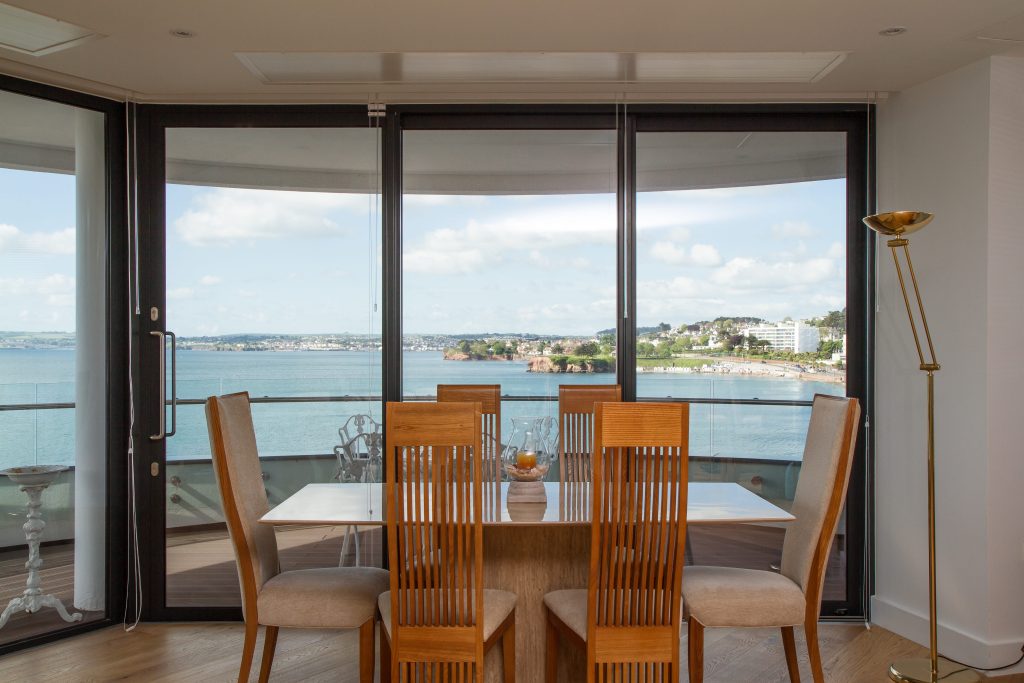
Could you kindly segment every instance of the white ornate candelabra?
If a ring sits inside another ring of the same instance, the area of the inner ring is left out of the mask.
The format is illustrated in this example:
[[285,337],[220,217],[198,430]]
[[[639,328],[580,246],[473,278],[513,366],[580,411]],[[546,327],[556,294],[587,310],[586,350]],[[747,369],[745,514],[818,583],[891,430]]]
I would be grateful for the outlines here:
[[23,528],[29,549],[29,558],[25,565],[28,572],[25,589],[22,595],[12,599],[0,616],[0,629],[5,625],[13,614],[19,611],[34,613],[45,607],[55,608],[64,621],[73,622],[82,621],[82,613],[69,613],[61,601],[52,594],[42,594],[39,570],[43,563],[40,554],[40,539],[45,526],[40,510],[42,493],[56,478],[59,474],[68,468],[64,466],[30,466],[10,468],[0,471],[0,474],[8,476],[28,497],[26,521]]

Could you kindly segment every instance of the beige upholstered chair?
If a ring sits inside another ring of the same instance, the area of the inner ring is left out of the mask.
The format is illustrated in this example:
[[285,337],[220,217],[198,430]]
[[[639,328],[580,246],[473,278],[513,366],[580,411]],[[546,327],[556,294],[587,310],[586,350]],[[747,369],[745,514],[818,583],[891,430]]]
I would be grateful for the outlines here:
[[230,536],[236,557],[245,621],[245,635],[238,681],[248,682],[259,626],[266,625],[266,632],[259,681],[267,682],[272,665],[279,627],[322,628],[360,628],[360,682],[373,682],[375,609],[378,595],[387,589],[388,573],[378,568],[321,568],[281,572],[274,528],[257,522],[269,509],[258,456],[248,394],[238,393],[207,399],[206,409],[214,469]]
[[386,406],[385,436],[386,458],[385,510],[389,542],[390,590],[377,600],[383,625],[381,643],[381,681],[483,681],[484,652],[501,641],[505,683],[515,681],[515,593],[483,588],[483,508],[481,463],[481,411],[479,403],[390,403]]
[[683,552],[686,527],[688,451],[688,405],[684,403],[598,403],[596,410],[594,436],[590,566],[588,588],[553,591],[543,597],[547,613],[546,682],[554,683],[557,675],[558,646],[561,638],[587,652],[587,681],[671,681],[679,679],[680,593],[684,564]]
[[799,683],[793,626],[804,624],[814,682],[824,683],[824,676],[817,636],[817,628],[824,577],[830,550],[846,495],[860,410],[857,399],[815,395],[801,470],[792,509],[795,519],[786,530],[780,573],[749,569],[697,566],[689,567],[683,582],[684,607],[689,620],[688,632],[689,674],[691,683],[703,681],[703,634],[705,627],[781,627],[790,680]]
[[499,384],[478,385],[468,384],[461,385],[447,384],[438,384],[436,390],[438,403],[456,402],[481,403],[482,443],[482,473],[484,505],[496,510],[500,499],[500,483],[502,479],[501,454],[501,389]]

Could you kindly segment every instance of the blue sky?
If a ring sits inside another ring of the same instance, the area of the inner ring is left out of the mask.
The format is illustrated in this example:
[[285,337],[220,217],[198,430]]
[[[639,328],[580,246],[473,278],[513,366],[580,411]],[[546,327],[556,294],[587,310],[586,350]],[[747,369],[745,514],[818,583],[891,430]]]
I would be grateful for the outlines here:
[[[373,258],[370,244],[379,245],[378,213],[367,195],[233,189],[170,185],[167,190],[168,264],[168,327],[183,336],[236,333],[379,332],[379,312],[371,313],[375,294],[379,301],[379,257]],[[615,202],[611,194],[535,196],[407,195],[404,202],[404,326],[407,333],[517,331],[551,334],[588,334],[615,324]],[[771,319],[811,317],[845,305],[845,181],[834,180],[743,188],[641,193],[638,199],[638,324],[682,323],[724,315],[753,315]],[[0,330],[74,330],[74,177],[0,169]]]
[[75,283],[75,180],[74,175],[0,169],[0,330],[35,331],[73,331],[75,327],[74,301]]

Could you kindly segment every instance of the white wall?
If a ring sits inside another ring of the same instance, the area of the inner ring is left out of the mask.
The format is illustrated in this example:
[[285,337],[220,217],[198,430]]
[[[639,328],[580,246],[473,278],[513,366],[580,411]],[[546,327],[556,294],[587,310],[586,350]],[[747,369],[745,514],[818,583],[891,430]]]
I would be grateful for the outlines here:
[[[911,209],[936,213],[933,223],[909,239],[941,368],[936,377],[937,518],[940,652],[983,667],[1015,660],[1024,639],[1024,465],[1024,416],[1014,398],[1024,387],[1024,376],[1017,360],[1024,329],[1021,318],[1024,277],[1016,263],[1024,263],[1024,231],[1020,230],[1024,171],[1024,59],[999,57],[986,59],[892,96],[878,111],[878,210]],[[926,439],[925,376],[920,372],[890,254],[882,241],[879,255],[876,354],[876,516],[875,593],[871,604],[873,622],[927,645]]]
[[1020,395],[1024,387],[1024,363],[1020,362],[1024,332],[1024,163],[1024,58],[996,58],[992,60],[991,85],[988,248],[988,326],[987,347],[989,384],[988,391],[988,454],[989,522],[988,535],[989,627],[991,640],[1004,643],[1005,651],[1019,647],[1024,629],[1024,459],[1024,412]]

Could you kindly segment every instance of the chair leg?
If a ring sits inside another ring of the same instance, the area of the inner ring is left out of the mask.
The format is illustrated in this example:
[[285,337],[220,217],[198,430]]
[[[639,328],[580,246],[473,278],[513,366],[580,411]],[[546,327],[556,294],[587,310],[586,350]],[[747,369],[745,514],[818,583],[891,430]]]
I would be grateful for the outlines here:
[[689,683],[703,683],[704,663],[703,665],[704,627],[695,617],[691,615],[688,622],[688,659]]
[[503,672],[504,683],[515,683],[516,677],[516,672],[515,651],[516,647],[515,636],[515,622],[514,611],[511,622],[502,636]]
[[800,683],[800,679],[794,633],[794,627],[781,627],[782,638],[790,681],[792,683]]
[[258,633],[259,625],[255,619],[245,621],[245,627],[244,640],[241,660],[238,679],[238,683],[247,683],[252,663]]
[[373,683],[374,671],[375,627],[376,621],[373,616],[361,625],[359,631],[359,661],[360,683]]
[[269,675],[271,670],[275,652],[279,629],[277,626],[265,626],[265,638],[258,681],[261,683],[267,683],[269,679]]
[[389,638],[382,621],[380,631],[380,683],[388,683],[392,681],[391,650]]
[[818,639],[818,626],[817,615],[805,620],[805,631],[812,675],[813,683],[825,683],[825,679],[819,646]]
[[557,683],[557,673],[559,638],[558,632],[548,615],[546,622],[546,641],[545,664],[545,683]]

